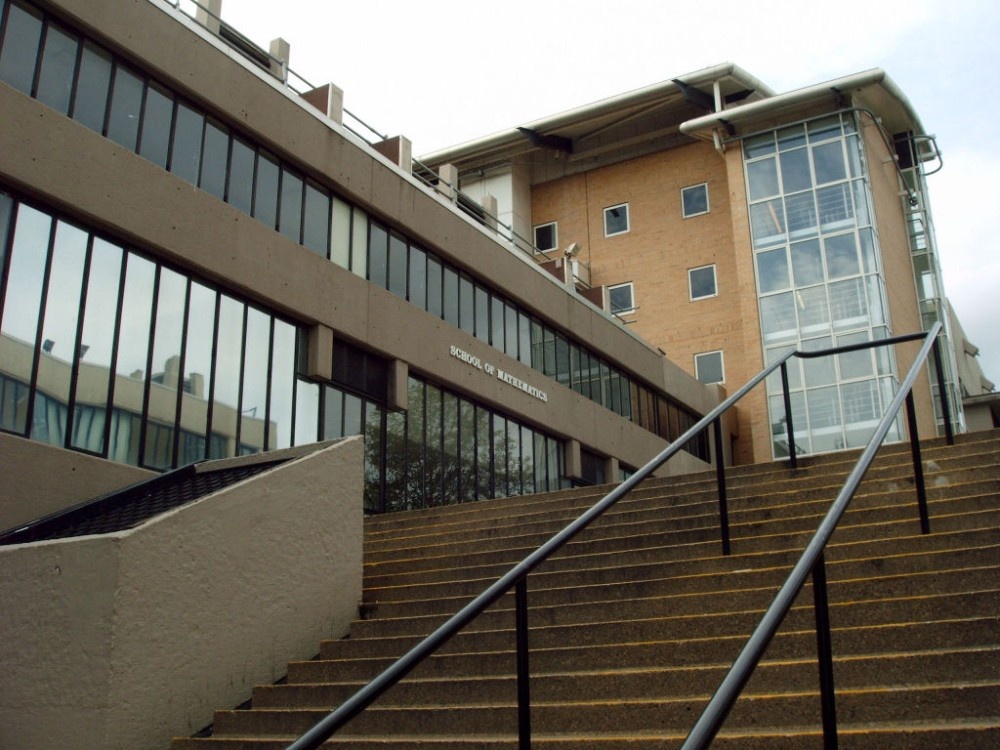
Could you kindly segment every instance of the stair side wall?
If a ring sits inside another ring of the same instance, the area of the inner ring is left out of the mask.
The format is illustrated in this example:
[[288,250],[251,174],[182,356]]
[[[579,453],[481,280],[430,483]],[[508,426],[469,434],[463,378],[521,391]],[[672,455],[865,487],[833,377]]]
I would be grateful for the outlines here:
[[0,745],[7,750],[53,750],[70,747],[110,750],[167,748],[171,736],[192,734],[211,722],[213,708],[245,702],[255,684],[272,682],[283,675],[288,661],[313,657],[319,640],[345,636],[361,595],[363,441],[354,437],[121,533],[0,548],[0,644],[5,671],[0,683]]

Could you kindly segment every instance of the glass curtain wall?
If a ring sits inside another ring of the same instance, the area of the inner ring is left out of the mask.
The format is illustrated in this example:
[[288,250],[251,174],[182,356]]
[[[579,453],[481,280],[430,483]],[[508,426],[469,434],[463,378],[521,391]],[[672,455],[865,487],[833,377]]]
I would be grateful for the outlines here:
[[[790,348],[812,351],[887,338],[891,330],[862,140],[854,113],[841,113],[745,138],[743,148],[762,337],[766,362],[771,362]],[[866,442],[896,388],[896,366],[891,352],[887,347],[810,360],[789,360],[789,379],[796,447],[805,454],[861,446]],[[780,377],[775,374],[767,384],[774,456],[788,455]],[[900,427],[897,422],[888,439],[899,439]]]
[[202,459],[232,456],[291,446],[294,432],[297,326],[188,275],[181,273],[47,210],[17,200],[11,195],[0,191],[0,429],[46,443],[153,469],[167,469]]

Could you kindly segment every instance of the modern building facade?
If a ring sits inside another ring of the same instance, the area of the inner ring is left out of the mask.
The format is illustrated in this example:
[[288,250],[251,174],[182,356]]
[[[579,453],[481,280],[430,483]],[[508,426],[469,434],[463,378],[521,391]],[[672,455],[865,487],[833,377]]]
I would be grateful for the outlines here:
[[[539,251],[554,257],[570,254],[575,284],[700,381],[738,387],[789,348],[812,352],[924,330],[941,320],[949,343],[954,340],[942,286],[925,176],[940,167],[938,150],[905,97],[882,70],[867,71],[788,93],[776,93],[735,65],[726,63],[422,157],[431,169],[448,164],[461,189],[473,196],[494,195],[514,237],[528,238]],[[883,348],[794,362],[789,379],[797,450],[808,453],[862,446],[893,394],[910,349]],[[776,376],[740,412],[737,461],[761,461],[788,455],[781,382]],[[964,429],[955,347],[948,345],[942,358],[955,429]],[[917,397],[920,418],[929,429],[941,410],[931,403],[939,384],[923,381]],[[966,386],[980,392],[980,378]]]
[[[18,465],[18,438],[158,472],[202,459],[243,455],[355,434],[366,436],[366,508],[377,511],[509,495],[614,479],[652,457],[719,401],[719,389],[699,383],[611,315],[553,277],[538,261],[499,234],[487,210],[414,176],[405,139],[369,143],[343,125],[342,96],[335,87],[289,86],[286,48],[279,39],[268,54],[219,20],[217,2],[190,18],[171,3],[3,0],[0,9],[0,260],[0,423],[8,468]],[[711,459],[706,439],[694,440],[668,471],[703,468]]]

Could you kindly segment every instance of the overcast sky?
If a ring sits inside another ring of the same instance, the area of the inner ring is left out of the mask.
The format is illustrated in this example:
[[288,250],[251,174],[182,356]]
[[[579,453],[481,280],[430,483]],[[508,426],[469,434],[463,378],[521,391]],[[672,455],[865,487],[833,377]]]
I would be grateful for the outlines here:
[[291,44],[291,69],[316,85],[331,82],[345,90],[345,107],[384,134],[407,136],[417,156],[729,60],[780,93],[874,67],[882,67],[904,92],[943,152],[944,170],[928,178],[946,289],[970,339],[981,348],[981,363],[988,378],[1000,384],[1000,248],[997,241],[998,203],[989,198],[989,180],[1000,179],[1000,153],[988,128],[1000,122],[1000,3],[992,0],[916,0],[896,4],[881,0],[842,0],[836,3],[805,3],[782,0],[687,2],[668,0],[620,0],[613,2],[534,0],[378,0],[339,2],[308,0],[223,0],[222,18],[263,47],[279,35]]

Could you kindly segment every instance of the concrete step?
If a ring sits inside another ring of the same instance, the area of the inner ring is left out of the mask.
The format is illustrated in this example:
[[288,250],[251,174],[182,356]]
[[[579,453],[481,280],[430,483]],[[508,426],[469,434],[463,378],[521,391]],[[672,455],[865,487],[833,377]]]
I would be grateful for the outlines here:
[[[625,666],[646,665],[691,666],[731,662],[742,648],[750,632],[749,628],[729,635],[677,633],[666,632],[642,641],[583,644],[567,639],[557,645],[538,645],[532,638],[531,659],[532,669],[547,672],[619,669]],[[946,614],[941,620],[896,621],[875,625],[842,625],[835,621],[831,630],[836,652],[855,654],[946,648],[988,647],[995,644],[1000,617],[996,615],[966,616],[962,612],[950,617]],[[508,637],[506,648],[464,652],[438,652],[416,668],[412,677],[449,678],[510,674],[515,663],[512,637]],[[393,656],[291,662],[287,678],[289,683],[322,683],[373,679],[392,664]],[[768,649],[768,659],[796,658],[815,653],[815,623],[798,621],[791,624],[797,629],[781,629]]]
[[[640,665],[610,670],[534,673],[531,680],[532,702],[583,701],[704,694],[713,692],[729,669],[728,661],[689,667],[652,667]],[[924,679],[938,683],[988,680],[996,677],[1000,666],[1000,646],[866,654],[841,654],[835,658],[835,683],[840,689],[870,687],[876,674],[879,684],[912,684]],[[462,679],[454,677],[404,680],[378,701],[383,706],[409,706],[432,703],[456,706],[472,698],[475,702],[504,703],[517,693],[513,663],[508,674]],[[321,684],[284,684],[255,688],[253,696],[253,708],[334,708],[365,686],[362,680]],[[758,692],[809,691],[817,686],[816,658],[810,655],[795,659],[764,660],[752,678],[748,689]]]
[[[908,718],[918,708],[923,721],[942,721],[1000,715],[1000,683],[994,679],[957,683],[908,685],[840,690],[837,695],[838,714],[848,723],[900,721]],[[670,730],[681,733],[692,716],[697,716],[707,699],[708,695],[677,698],[648,697],[640,700],[532,702],[532,728],[539,732],[587,734],[592,731],[647,732]],[[382,707],[376,702],[344,728],[344,735],[365,737],[374,733],[402,736],[429,733],[447,736],[503,733],[518,725],[514,701],[492,704],[477,703],[475,699],[457,704]],[[815,722],[819,715],[819,698],[816,691],[748,692],[736,703],[726,722],[731,729],[787,725],[805,725]],[[305,731],[326,715],[326,710],[302,708],[219,712],[215,718],[215,733],[221,736],[241,736],[249,734],[294,736]]]
[[[979,750],[1000,746],[1000,717],[984,720],[958,720],[925,722],[918,726],[876,723],[858,724],[841,723],[839,727],[839,747],[848,750]],[[381,736],[353,737],[334,737],[323,746],[348,746],[357,750],[384,750],[389,747],[395,750],[518,750],[517,733],[509,731],[491,736],[461,737],[434,735],[418,737]],[[684,734],[665,731],[656,733],[610,732],[591,733],[584,737],[577,734],[533,734],[531,746],[537,750],[675,750],[681,746]],[[757,748],[772,750],[822,750],[822,737],[815,727],[785,727],[734,731],[722,730],[711,746],[717,750],[751,750]],[[173,750],[286,750],[292,738],[186,738],[174,740]]]

